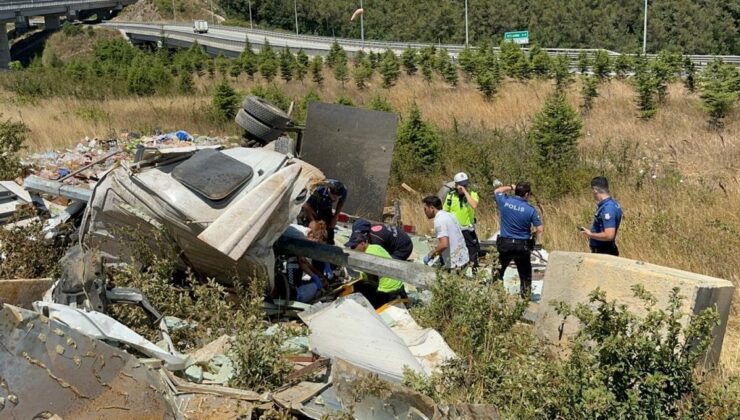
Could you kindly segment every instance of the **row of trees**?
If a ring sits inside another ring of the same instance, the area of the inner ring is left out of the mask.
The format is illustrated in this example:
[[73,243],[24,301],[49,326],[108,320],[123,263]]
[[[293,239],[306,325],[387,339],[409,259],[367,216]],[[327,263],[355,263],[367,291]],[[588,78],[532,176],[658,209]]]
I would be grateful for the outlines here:
[[[528,29],[532,40],[543,46],[566,48],[602,48],[622,52],[636,53],[641,50],[643,34],[644,1],[623,2],[611,0],[573,0],[565,2],[561,0],[468,0],[470,41],[474,43],[492,41],[498,44],[506,31]],[[716,0],[651,0],[648,13],[647,52],[656,52],[663,49],[679,51],[688,54],[740,54],[740,18],[736,1]],[[365,39],[410,42],[451,43],[462,44],[465,40],[465,19],[463,1],[429,0],[422,2],[410,0],[388,0],[383,2],[366,2],[364,17]],[[360,39],[360,26],[358,21],[348,19],[360,3],[341,0],[282,1],[268,0],[218,0],[228,17],[249,23],[250,15],[257,24],[267,28],[279,28],[291,31],[295,30],[294,3],[297,8],[299,31],[303,33]]]

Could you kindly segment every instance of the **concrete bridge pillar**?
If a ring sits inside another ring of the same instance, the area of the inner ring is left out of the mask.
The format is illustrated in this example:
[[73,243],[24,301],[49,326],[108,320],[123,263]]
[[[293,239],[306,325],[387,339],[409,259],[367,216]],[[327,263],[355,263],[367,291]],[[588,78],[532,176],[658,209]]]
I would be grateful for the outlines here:
[[29,17],[23,16],[16,16],[15,25],[16,30],[16,34],[21,34],[27,32],[30,28],[30,26]]
[[60,16],[58,15],[45,15],[44,18],[44,30],[51,30],[58,29],[60,26]]
[[11,59],[10,52],[10,46],[7,34],[7,26],[5,22],[0,22],[0,70],[8,70]]

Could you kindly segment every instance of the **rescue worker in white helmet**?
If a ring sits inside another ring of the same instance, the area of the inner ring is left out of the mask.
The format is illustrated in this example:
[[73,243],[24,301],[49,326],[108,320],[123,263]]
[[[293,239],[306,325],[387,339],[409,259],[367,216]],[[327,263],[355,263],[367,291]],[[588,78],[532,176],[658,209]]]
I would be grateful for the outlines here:
[[466,246],[468,250],[469,260],[474,271],[477,269],[480,246],[476,231],[476,210],[478,206],[479,198],[478,193],[469,189],[469,180],[468,175],[464,172],[458,172],[453,179],[455,188],[449,191],[443,199],[443,210],[448,212],[454,215],[462,231]]

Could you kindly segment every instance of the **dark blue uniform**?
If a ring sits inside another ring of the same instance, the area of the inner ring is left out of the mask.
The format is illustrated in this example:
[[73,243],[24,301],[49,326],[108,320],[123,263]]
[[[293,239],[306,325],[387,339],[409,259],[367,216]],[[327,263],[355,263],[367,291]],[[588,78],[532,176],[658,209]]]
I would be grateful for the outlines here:
[[327,225],[327,243],[334,245],[334,230],[329,226],[334,214],[333,208],[334,204],[329,193],[331,189],[338,189],[339,201],[345,201],[348,194],[347,188],[339,181],[330,179],[326,181],[328,185],[321,186],[316,189],[307,200],[307,204],[313,209],[316,215],[316,219],[324,221]]
[[413,250],[413,244],[408,234],[394,226],[382,225],[373,225],[368,232],[368,243],[378,245],[385,249],[389,253],[393,259],[402,260],[407,260],[410,256]]
[[[602,233],[608,228],[613,228],[618,231],[623,214],[620,206],[611,196],[598,203],[591,230],[594,233]],[[619,251],[615,241],[616,237],[611,241],[602,241],[594,239],[589,239],[589,244],[593,253],[601,253],[619,256]]]
[[531,238],[531,226],[537,227],[542,225],[540,217],[536,210],[524,197],[512,196],[502,193],[497,193],[495,197],[500,213],[500,231],[497,240],[497,248],[500,260],[500,266],[497,279],[503,280],[504,273],[511,261],[515,261],[520,280],[520,290],[523,298],[531,293],[531,283],[532,271],[530,255],[533,245]]

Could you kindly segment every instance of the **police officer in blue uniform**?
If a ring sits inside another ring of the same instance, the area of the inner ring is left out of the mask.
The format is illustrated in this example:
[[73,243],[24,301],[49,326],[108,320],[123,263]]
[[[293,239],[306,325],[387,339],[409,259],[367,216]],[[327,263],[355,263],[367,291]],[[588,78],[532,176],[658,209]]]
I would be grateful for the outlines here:
[[348,192],[346,187],[342,182],[332,179],[328,179],[325,184],[316,188],[303,206],[303,210],[302,224],[306,226],[311,222],[320,220],[325,222],[327,227],[327,244],[334,245],[334,232],[338,216],[341,212],[347,198]]
[[610,255],[619,256],[619,250],[616,244],[616,236],[622,220],[623,213],[619,203],[610,196],[609,186],[607,177],[599,176],[592,179],[591,184],[592,194],[596,202],[598,203],[591,229],[580,228],[581,234],[589,238],[589,245],[592,253],[608,254]]
[[393,259],[400,260],[408,260],[413,250],[413,244],[408,234],[395,226],[379,224],[373,225],[370,221],[363,219],[359,219],[353,222],[351,240],[344,245],[350,247],[350,244],[356,243],[355,239],[362,235],[367,235],[369,245],[379,245],[389,253]]
[[[500,267],[496,277],[503,281],[504,273],[511,261],[515,261],[520,280],[520,293],[523,299],[531,294],[532,269],[530,255],[536,244],[532,238],[532,226],[534,226],[538,242],[541,241],[544,229],[540,216],[537,211],[528,201],[531,195],[531,185],[527,182],[520,182],[514,185],[501,186],[495,190],[495,199],[500,212],[500,230],[497,240],[497,248],[500,260]],[[511,191],[515,195],[508,195]]]

